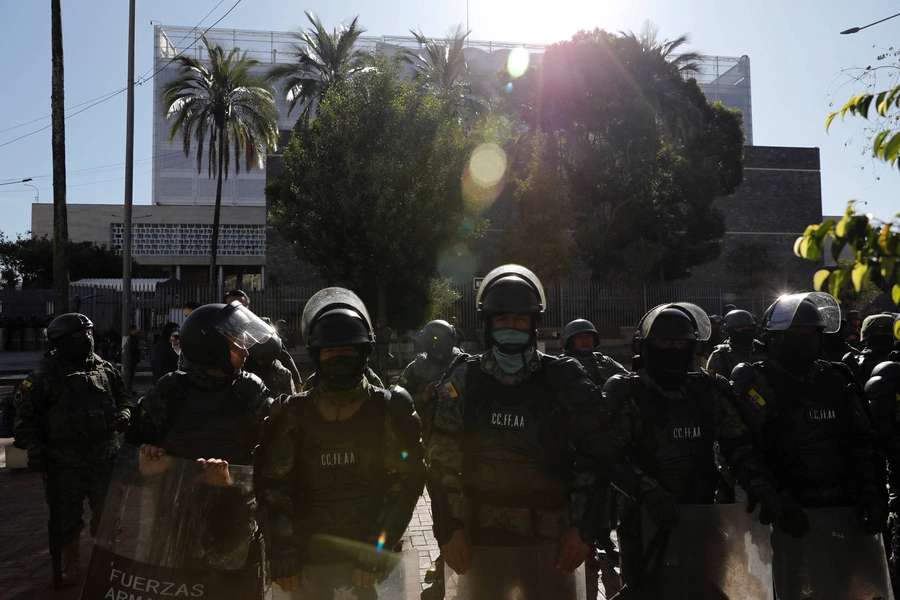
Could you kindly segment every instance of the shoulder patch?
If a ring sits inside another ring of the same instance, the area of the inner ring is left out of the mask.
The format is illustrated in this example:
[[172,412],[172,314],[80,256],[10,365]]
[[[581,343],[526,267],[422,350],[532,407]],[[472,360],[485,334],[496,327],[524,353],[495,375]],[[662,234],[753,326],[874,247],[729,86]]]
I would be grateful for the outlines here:
[[19,390],[24,393],[26,393],[30,392],[33,385],[33,382],[26,378],[27,379],[23,380],[19,387]]
[[404,386],[408,385],[409,380],[408,379],[405,375],[405,373],[399,377],[398,380],[398,385],[403,386]]
[[452,382],[448,381],[443,383],[436,386],[436,390],[444,402],[448,402],[458,397],[459,394]]
[[766,405],[766,401],[756,390],[751,388],[749,391],[744,394],[744,399],[753,407],[758,410]]

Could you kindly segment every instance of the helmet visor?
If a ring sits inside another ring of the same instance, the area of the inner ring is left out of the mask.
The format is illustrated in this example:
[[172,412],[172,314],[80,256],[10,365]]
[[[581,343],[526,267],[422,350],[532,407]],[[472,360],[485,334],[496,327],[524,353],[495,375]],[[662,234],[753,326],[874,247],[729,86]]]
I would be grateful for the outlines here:
[[256,344],[266,342],[275,334],[275,330],[246,308],[237,301],[234,301],[222,310],[223,315],[214,327],[227,338],[240,348],[247,349]]
[[794,320],[794,316],[802,301],[808,298],[817,308],[825,323],[825,333],[835,333],[840,330],[841,320],[841,314],[839,306],[834,297],[824,292],[804,292],[780,296],[767,324],[767,329],[774,331],[783,331],[788,329]]
[[364,321],[369,331],[372,332],[372,323],[364,303],[356,294],[346,288],[330,287],[321,290],[312,296],[307,303],[304,309],[301,320],[301,331],[303,338],[308,344],[310,331],[315,320],[323,313],[338,308],[347,308],[359,314]]
[[539,298],[542,313],[546,309],[547,303],[543,287],[538,277],[530,270],[520,265],[514,264],[507,264],[496,268],[489,272],[483,280],[476,294],[476,307],[482,307],[483,293],[497,280],[510,275],[515,275],[520,277],[534,287]]
[[684,302],[679,302],[659,305],[647,313],[640,322],[636,335],[636,339],[648,339],[651,328],[657,316],[664,310],[668,308],[677,308],[693,316],[697,333],[697,341],[707,341],[711,334],[711,323],[709,318],[705,311],[695,304]]

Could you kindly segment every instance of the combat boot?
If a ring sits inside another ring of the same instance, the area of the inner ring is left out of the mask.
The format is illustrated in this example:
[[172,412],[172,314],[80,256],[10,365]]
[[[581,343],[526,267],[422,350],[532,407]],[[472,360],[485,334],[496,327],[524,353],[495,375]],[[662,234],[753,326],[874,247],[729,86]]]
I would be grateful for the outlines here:
[[439,556],[428,568],[424,580],[426,583],[443,582],[444,578],[444,561],[442,556]]
[[73,585],[77,583],[79,579],[79,572],[80,550],[79,543],[81,538],[77,537],[62,549],[62,585]]

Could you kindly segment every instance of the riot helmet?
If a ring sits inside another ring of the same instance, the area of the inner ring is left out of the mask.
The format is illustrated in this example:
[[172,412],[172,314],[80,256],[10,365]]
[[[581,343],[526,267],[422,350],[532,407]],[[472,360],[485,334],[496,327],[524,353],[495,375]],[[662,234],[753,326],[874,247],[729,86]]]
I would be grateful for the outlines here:
[[180,331],[180,342],[185,370],[221,370],[227,375],[233,374],[236,370],[231,358],[233,346],[246,351],[257,343],[264,343],[275,334],[274,329],[235,300],[230,304],[213,303],[202,306],[192,311],[185,320]]
[[861,329],[860,340],[865,342],[877,337],[886,337],[893,341],[893,325],[894,319],[891,315],[881,314],[868,316],[863,322]]
[[[94,344],[92,330],[94,325],[87,316],[79,313],[67,313],[54,318],[47,328],[48,339],[52,344],[60,357],[69,362],[76,363],[84,362],[91,358],[94,352]],[[85,331],[86,335],[75,336],[71,335]]]
[[[345,288],[331,287],[319,291],[310,299],[304,309],[301,321],[302,334],[306,342],[307,350],[325,387],[335,391],[348,391],[361,383],[368,357],[374,350],[375,337],[368,312],[362,300],[353,292]],[[322,351],[331,348],[355,348],[356,354],[330,357],[326,360],[320,360]]]
[[456,334],[451,324],[443,320],[433,320],[426,324],[421,332],[420,337],[425,350],[428,355],[440,355],[444,357],[449,356],[453,349],[457,345]]
[[685,382],[693,361],[697,342],[706,341],[711,335],[710,319],[700,307],[689,303],[673,303],[658,306],[647,313],[640,321],[635,334],[633,351],[639,355],[651,376],[661,387],[668,389],[678,389]]
[[854,323],[862,320],[861,314],[859,310],[852,310],[847,313],[847,318],[848,322],[855,327],[858,327],[858,325]]
[[521,352],[534,345],[537,337],[537,328],[546,306],[546,300],[542,284],[536,275],[527,268],[514,264],[507,264],[494,269],[486,275],[476,295],[476,307],[478,318],[483,321],[485,346],[489,348],[495,345],[492,335],[491,317],[495,315],[510,314],[531,314],[531,335],[525,344],[516,344],[503,350],[508,353]]
[[770,352],[770,357],[788,370],[797,373],[804,371],[810,367],[818,357],[823,333],[834,333],[840,330],[840,310],[835,298],[825,292],[812,292],[785,295],[778,298],[766,311],[766,331],[764,337]]
[[577,319],[568,323],[563,330],[562,342],[564,350],[568,352],[574,350],[568,346],[570,341],[576,335],[584,333],[591,334],[593,341],[593,347],[599,346],[599,334],[594,325],[589,320],[583,319]]
[[248,349],[249,357],[254,360],[264,365],[269,365],[280,356],[282,349],[282,341],[278,335],[271,335],[266,341],[255,344]]
[[736,328],[749,326],[754,328],[756,324],[756,320],[750,312],[738,309],[731,311],[725,315],[724,320],[723,328],[727,333]]

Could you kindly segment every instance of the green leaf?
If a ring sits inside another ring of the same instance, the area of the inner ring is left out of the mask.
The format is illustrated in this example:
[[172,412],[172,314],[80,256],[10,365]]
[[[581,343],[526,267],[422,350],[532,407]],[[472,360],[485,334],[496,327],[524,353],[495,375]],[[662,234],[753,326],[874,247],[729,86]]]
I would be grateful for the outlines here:
[[805,257],[803,252],[806,238],[804,236],[800,236],[795,240],[794,247],[794,253],[797,257],[801,258],[805,258]]
[[892,164],[897,160],[898,151],[900,151],[900,133],[896,133],[886,145],[882,159],[883,160]]
[[824,284],[827,280],[831,274],[831,270],[823,269],[818,271],[814,274],[813,281],[815,291],[821,291]]
[[872,146],[873,154],[880,157],[880,153],[879,151],[883,142],[890,132],[890,130],[885,130],[880,132],[873,141]]
[[838,114],[837,112],[831,112],[827,117],[825,126],[826,132],[828,131],[831,124],[833,120]]
[[846,216],[836,224],[835,229],[835,236],[838,238],[845,238],[848,221],[848,217]]
[[841,238],[834,238],[831,248],[831,252],[833,260],[838,261],[841,253],[846,245],[846,241]]
[[846,279],[847,274],[845,270],[834,270],[829,278],[829,293],[836,298],[840,303],[840,290],[841,286]]
[[815,237],[806,237],[805,257],[807,260],[814,261],[818,261],[821,256],[822,245],[821,240]]
[[[900,284],[895,284],[892,288],[892,300],[896,305],[900,306]],[[895,328],[894,332],[896,338],[900,338],[897,328],[900,323],[900,318],[895,323]]]
[[867,264],[862,264],[858,263],[854,265],[851,275],[852,282],[856,291],[859,292],[863,285],[867,279],[869,267]]

